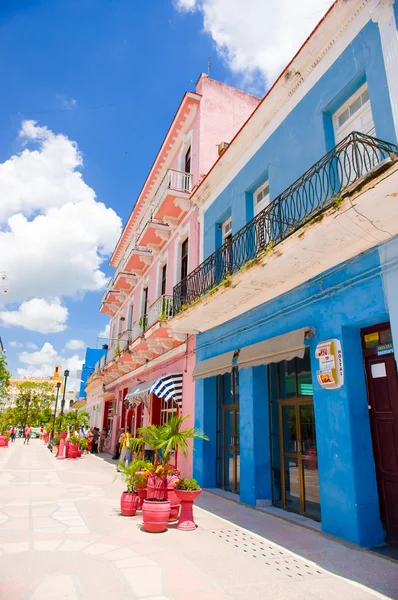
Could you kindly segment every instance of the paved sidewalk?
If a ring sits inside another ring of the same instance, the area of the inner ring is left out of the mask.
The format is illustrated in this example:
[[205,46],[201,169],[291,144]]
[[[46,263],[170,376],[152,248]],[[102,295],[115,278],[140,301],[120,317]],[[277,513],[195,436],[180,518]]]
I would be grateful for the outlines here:
[[118,511],[122,482],[113,483],[114,467],[94,455],[73,461],[57,461],[39,440],[33,440],[28,448],[19,440],[8,449],[0,449],[0,598],[10,600],[125,600],[135,599],[156,600],[223,600],[227,599],[260,600],[369,600],[377,598],[398,598],[398,564],[318,533],[204,492],[195,513],[198,526],[196,532],[179,532],[173,527],[163,534],[148,534],[141,529],[141,517],[123,518]]

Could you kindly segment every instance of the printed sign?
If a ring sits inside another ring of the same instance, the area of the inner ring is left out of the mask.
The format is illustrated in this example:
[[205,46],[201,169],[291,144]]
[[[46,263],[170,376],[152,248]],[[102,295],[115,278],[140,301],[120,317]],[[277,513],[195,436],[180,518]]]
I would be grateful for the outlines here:
[[336,389],[342,386],[344,381],[344,376],[342,352],[340,343],[338,339],[333,339],[318,343],[316,350],[315,355],[319,362],[319,369],[317,372],[317,379],[321,386],[332,389]]
[[390,354],[394,352],[392,343],[388,343],[386,344],[380,345],[376,347],[377,356],[382,356],[388,354]]

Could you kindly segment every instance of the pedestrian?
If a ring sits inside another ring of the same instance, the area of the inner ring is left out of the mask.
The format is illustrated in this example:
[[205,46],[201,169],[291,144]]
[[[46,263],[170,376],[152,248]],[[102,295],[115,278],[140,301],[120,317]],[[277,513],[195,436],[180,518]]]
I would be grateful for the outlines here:
[[122,444],[122,449],[121,453],[120,460],[126,463],[126,467],[127,466],[131,460],[132,451],[130,447],[130,441],[132,437],[130,432],[130,428],[128,427],[127,426],[125,434],[123,435]]
[[14,426],[13,425],[10,431],[11,442],[15,442],[16,434],[16,427]]
[[88,453],[90,453],[92,448],[93,442],[94,433],[94,429],[95,428],[91,427],[87,434],[88,444]]
[[85,425],[81,424],[79,432],[79,435],[81,439],[84,439],[85,437],[86,432],[85,431],[84,426]]
[[39,439],[43,439],[44,431],[43,425],[41,425],[40,428]]
[[98,452],[98,444],[100,435],[99,428],[95,427],[93,433],[93,437],[91,451],[92,454],[97,454]]
[[114,457],[113,455],[112,460],[119,460],[121,452],[122,440],[123,440],[124,432],[124,428],[120,428],[115,450]]
[[103,450],[106,438],[107,438],[107,432],[106,428],[103,428],[100,437],[99,448],[99,452],[103,452]]
[[29,425],[25,427],[24,435],[25,435],[24,445],[25,444],[29,445],[29,442],[31,437],[32,431],[31,424],[27,424]]

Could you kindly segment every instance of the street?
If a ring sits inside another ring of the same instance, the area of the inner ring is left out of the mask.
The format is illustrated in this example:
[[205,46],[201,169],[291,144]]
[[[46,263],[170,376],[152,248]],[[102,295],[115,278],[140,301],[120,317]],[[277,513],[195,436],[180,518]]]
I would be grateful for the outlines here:
[[153,600],[291,599],[298,600],[368,600],[376,598],[398,598],[398,564],[320,533],[204,492],[194,513],[198,527],[195,532],[181,532],[171,526],[165,534],[148,534],[141,529],[141,516],[126,518],[119,515],[119,498],[124,485],[119,481],[113,482],[115,468],[99,456],[88,455],[76,460],[56,461],[40,440],[32,440],[28,447],[19,439],[7,449],[0,447],[0,598],[16,600],[110,600],[146,599]]

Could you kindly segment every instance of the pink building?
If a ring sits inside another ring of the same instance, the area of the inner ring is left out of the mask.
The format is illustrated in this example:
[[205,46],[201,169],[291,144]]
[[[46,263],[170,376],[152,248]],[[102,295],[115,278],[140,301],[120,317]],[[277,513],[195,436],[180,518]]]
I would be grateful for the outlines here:
[[[111,317],[109,352],[97,366],[86,387],[88,406],[94,405],[102,420],[100,425],[110,429],[108,448],[113,453],[120,427],[129,426],[134,434],[137,428],[150,423],[164,424],[172,413],[190,415],[186,426],[193,425],[194,389],[192,374],[195,363],[195,336],[174,333],[167,323],[172,311],[172,288],[199,264],[200,225],[196,206],[190,202],[190,195],[213,165],[219,154],[231,140],[259,103],[259,99],[216,81],[202,74],[197,83],[195,92],[186,92],[176,113],[110,260],[116,271],[103,296],[100,310]],[[191,472],[191,464],[182,457],[175,457],[178,467],[188,476]]]

